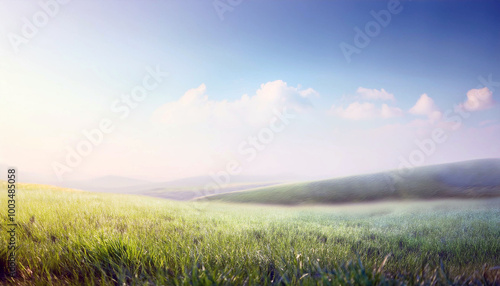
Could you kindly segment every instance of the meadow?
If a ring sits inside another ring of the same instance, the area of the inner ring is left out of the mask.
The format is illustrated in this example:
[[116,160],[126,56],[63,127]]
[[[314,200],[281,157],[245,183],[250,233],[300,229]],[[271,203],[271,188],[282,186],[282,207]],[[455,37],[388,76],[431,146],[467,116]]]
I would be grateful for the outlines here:
[[[474,200],[448,200],[313,206],[309,205],[293,207],[199,201],[195,202],[180,202],[130,195],[91,193],[40,185],[19,184],[17,197],[18,227],[17,277],[13,279],[6,276],[7,258],[6,199],[2,198],[0,208],[0,283],[4,285],[455,285],[500,285],[500,199]],[[6,194],[4,182],[1,194]]]

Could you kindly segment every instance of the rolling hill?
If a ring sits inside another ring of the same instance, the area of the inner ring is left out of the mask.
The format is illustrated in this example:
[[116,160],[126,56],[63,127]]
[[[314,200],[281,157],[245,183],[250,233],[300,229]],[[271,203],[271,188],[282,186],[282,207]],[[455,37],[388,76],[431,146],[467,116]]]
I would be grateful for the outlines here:
[[204,197],[203,199],[233,202],[292,205],[314,203],[339,203],[387,200],[433,199],[444,198],[472,198],[500,196],[500,159],[482,159],[476,160],[436,165],[414,168],[407,172],[400,172],[396,170],[372,174],[360,175],[316,181],[277,185],[242,191]]
[[[59,184],[61,187],[77,189],[94,192],[143,195],[167,199],[185,201],[206,195],[205,185],[209,184],[213,184],[214,180],[209,175],[203,176],[191,177],[169,181],[157,182],[144,181],[126,177],[114,176],[109,176],[101,177],[89,180],[75,181],[68,181]],[[297,182],[296,176],[289,174],[283,174],[278,176],[250,176],[240,175],[231,177],[231,182],[222,186],[216,190],[211,190],[209,192],[218,194],[250,189],[288,182]]]

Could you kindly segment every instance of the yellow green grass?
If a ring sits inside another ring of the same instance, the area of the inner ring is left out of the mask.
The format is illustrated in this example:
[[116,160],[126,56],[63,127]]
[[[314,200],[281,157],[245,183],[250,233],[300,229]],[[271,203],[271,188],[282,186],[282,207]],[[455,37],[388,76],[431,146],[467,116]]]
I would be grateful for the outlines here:
[[137,196],[77,192],[37,185],[23,184],[18,185],[17,203],[19,248],[17,254],[18,278],[12,279],[5,276],[7,259],[6,206],[7,193],[3,182],[2,189],[0,231],[1,284],[28,285],[301,285],[411,285],[422,283],[449,285],[456,283],[494,284],[500,278],[500,271],[494,269],[500,260],[500,201],[496,199],[484,200],[419,202],[310,207],[279,207],[198,202],[177,202]]

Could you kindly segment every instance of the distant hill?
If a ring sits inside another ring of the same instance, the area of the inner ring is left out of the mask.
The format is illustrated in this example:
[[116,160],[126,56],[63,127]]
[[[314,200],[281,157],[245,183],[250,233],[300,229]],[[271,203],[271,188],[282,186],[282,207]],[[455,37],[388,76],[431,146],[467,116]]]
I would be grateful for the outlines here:
[[[69,181],[59,184],[63,187],[95,192],[99,192],[144,195],[168,199],[179,200],[188,200],[207,195],[205,189],[205,185],[215,183],[209,175],[203,176],[192,177],[163,182],[151,182],[116,176],[109,176],[83,181]],[[226,184],[216,190],[210,189],[210,194],[217,194],[255,188],[265,186],[286,182],[292,182],[294,177],[291,173],[277,176],[249,176],[245,175],[231,176],[229,184]]]
[[233,202],[294,205],[312,203],[335,203],[358,202],[382,200],[434,199],[443,198],[472,198],[500,196],[500,159],[484,159],[414,168],[407,172],[401,172],[397,170],[365,175],[360,175],[324,180],[287,184],[283,184],[205,197],[205,199]]
[[132,178],[117,176],[104,176],[93,179],[84,181],[78,181],[73,183],[79,184],[93,188],[118,188],[143,185],[150,183],[149,181],[141,180],[136,179]]

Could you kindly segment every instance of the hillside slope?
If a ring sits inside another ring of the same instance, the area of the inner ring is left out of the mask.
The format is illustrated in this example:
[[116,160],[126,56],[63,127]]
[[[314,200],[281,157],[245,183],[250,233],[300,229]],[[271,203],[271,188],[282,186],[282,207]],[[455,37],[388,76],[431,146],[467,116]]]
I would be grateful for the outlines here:
[[[94,192],[143,195],[161,198],[184,201],[190,200],[208,194],[205,190],[205,185],[214,183],[214,179],[209,176],[204,176],[192,177],[170,181],[158,182],[153,182],[143,181],[125,177],[111,176],[107,176],[89,180],[75,181],[69,181],[59,184],[61,187],[70,188]],[[297,182],[293,175],[289,174],[284,174],[279,176],[247,176],[241,175],[231,177],[231,182],[223,186],[216,190],[210,190],[210,193],[216,193],[218,194],[250,189],[278,184],[286,182]]]
[[379,173],[292,184],[285,184],[205,197],[204,199],[237,202],[277,204],[291,205],[309,203],[339,203],[384,200],[413,199],[462,198],[494,197],[500,195],[500,159],[484,159],[470,161],[428,166],[415,168],[405,174],[396,170]]

